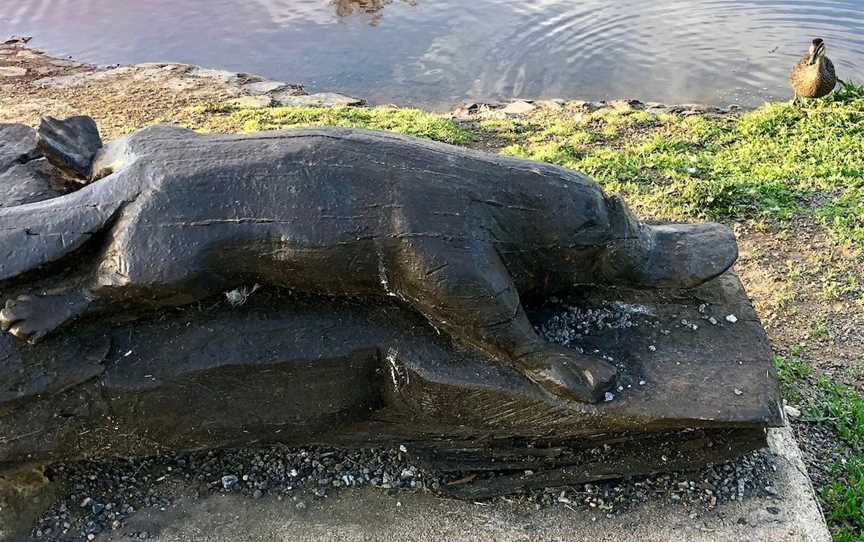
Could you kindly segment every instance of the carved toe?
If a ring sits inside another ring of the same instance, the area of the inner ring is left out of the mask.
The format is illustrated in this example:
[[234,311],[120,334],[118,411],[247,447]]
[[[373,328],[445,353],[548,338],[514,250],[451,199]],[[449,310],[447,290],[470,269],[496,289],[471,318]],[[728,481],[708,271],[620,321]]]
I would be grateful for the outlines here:
[[43,338],[65,322],[74,317],[84,305],[79,295],[63,296],[37,296],[23,295],[15,299],[7,301],[4,309],[0,310],[0,329],[22,340],[34,343]]
[[546,390],[559,397],[586,403],[595,403],[602,400],[606,391],[612,388],[616,382],[617,374],[615,367],[601,360],[579,355],[571,350],[555,347],[534,356],[527,363],[524,370],[526,376]]

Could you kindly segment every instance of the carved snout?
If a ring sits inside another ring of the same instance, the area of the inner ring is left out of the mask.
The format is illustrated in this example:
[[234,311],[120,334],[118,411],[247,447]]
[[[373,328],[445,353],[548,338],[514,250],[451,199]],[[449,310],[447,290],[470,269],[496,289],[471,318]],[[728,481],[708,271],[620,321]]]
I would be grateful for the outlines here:
[[734,264],[738,256],[738,248],[734,233],[727,227],[720,224],[703,224],[643,226],[638,237],[611,243],[600,265],[599,273],[611,282],[650,288],[687,288],[697,286],[723,273]]

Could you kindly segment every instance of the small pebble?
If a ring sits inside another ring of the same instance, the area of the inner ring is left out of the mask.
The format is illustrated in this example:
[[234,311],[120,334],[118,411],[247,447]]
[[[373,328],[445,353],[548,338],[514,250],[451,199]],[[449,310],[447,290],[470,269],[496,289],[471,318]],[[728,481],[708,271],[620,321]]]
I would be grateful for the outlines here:
[[801,410],[793,406],[789,405],[784,405],[784,411],[787,417],[791,419],[795,419],[800,418],[802,414]]
[[227,490],[230,489],[239,482],[238,476],[233,475],[226,475],[221,478],[222,487]]

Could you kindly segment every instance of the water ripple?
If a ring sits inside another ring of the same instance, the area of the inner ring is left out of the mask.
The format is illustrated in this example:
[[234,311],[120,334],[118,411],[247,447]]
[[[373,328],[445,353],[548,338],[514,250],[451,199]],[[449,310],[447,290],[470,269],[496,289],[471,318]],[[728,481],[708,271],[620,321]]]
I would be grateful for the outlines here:
[[265,0],[147,0],[0,0],[0,35],[33,34],[35,46],[101,63],[173,60],[251,71],[317,88],[338,89],[380,101],[446,107],[463,100],[521,97],[574,97],[597,98],[628,96],[665,101],[756,104],[764,99],[788,97],[786,74],[814,36],[825,38],[831,58],[846,79],[864,80],[864,0],[728,0],[603,1],[541,0],[521,2],[510,0]]

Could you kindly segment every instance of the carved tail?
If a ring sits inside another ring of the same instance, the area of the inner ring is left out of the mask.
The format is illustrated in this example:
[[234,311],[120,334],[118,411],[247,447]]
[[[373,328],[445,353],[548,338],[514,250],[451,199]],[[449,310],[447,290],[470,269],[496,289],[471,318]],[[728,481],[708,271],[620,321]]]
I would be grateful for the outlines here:
[[43,201],[17,206],[0,208],[0,281],[7,280],[59,259],[77,250],[109,223],[126,202],[125,198],[112,197],[111,190],[105,190],[101,185],[105,180],[71,194]]

